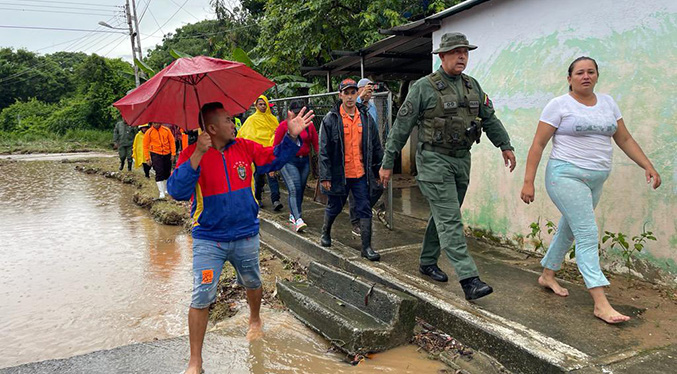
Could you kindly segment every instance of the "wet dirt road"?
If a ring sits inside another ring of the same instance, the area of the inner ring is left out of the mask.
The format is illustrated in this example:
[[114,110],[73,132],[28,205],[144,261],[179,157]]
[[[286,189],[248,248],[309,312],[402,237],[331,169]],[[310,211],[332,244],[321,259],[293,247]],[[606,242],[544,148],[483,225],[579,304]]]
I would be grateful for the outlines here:
[[[136,207],[132,202],[133,188],[98,176],[82,174],[72,169],[74,165],[52,161],[29,161],[9,162],[0,160],[0,206],[2,229],[0,233],[0,257],[2,261],[0,283],[0,368],[49,359],[62,358],[133,343],[169,338],[187,334],[186,314],[190,297],[191,281],[191,238],[177,227],[159,225],[153,221],[146,210]],[[266,339],[256,353],[244,339],[245,323],[235,318],[219,323],[232,340],[233,357],[247,363],[239,366],[238,372],[258,372],[258,368],[265,367],[267,372],[293,373],[316,372],[349,373],[384,372],[401,373],[412,372],[433,373],[444,366],[427,359],[412,346],[376,355],[374,359],[353,367],[341,362],[342,355],[327,352],[328,342],[301,324],[287,313],[267,311]]]

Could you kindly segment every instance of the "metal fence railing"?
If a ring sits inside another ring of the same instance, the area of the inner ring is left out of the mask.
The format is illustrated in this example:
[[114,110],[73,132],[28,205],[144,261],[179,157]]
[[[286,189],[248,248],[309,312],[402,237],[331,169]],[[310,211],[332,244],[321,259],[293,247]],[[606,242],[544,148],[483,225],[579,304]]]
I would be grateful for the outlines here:
[[[319,134],[319,128],[322,121],[326,115],[336,104],[338,100],[338,92],[330,93],[280,98],[270,100],[276,107],[275,113],[280,121],[285,120],[289,105],[292,100],[303,100],[308,108],[313,109],[315,116],[312,122]],[[377,122],[381,144],[384,145],[393,122],[392,103],[392,92],[375,92],[372,98],[377,110]],[[394,226],[393,223],[393,212],[392,201],[393,197],[392,188],[392,183],[390,183],[381,200],[385,205],[386,215],[385,219],[388,227],[392,230]]]

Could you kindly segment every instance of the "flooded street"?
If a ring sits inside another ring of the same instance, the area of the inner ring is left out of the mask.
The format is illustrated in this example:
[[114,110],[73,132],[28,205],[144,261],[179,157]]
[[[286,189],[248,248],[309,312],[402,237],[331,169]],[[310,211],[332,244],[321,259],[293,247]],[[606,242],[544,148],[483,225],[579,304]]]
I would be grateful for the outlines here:
[[[88,175],[75,171],[72,164],[49,161],[0,162],[0,205],[2,228],[0,232],[0,254],[2,261],[0,280],[0,368],[49,359],[64,358],[93,351],[187,334],[187,313],[191,288],[191,238],[178,227],[160,225],[153,221],[148,212],[132,204],[133,187],[94,175]],[[411,345],[380,354],[355,367],[341,362],[342,354],[327,353],[328,342],[304,326],[288,313],[268,310],[264,312],[266,338],[252,345],[245,340],[246,316],[242,313],[218,324],[219,333],[228,336],[229,346],[209,348],[222,350],[232,357],[232,373],[300,373],[321,372],[344,373],[388,372],[397,373],[433,373],[443,366],[438,362],[428,360]]]
[[74,170],[72,164],[39,161],[10,163],[0,166],[0,209],[3,213],[0,235],[0,254],[3,264],[0,276],[0,341],[0,368],[32,361],[63,357],[131,343],[180,335],[186,332],[186,305],[190,291],[191,248],[190,236],[180,232],[179,227],[157,225],[145,210],[138,208],[131,202],[132,188],[100,177],[85,175]]

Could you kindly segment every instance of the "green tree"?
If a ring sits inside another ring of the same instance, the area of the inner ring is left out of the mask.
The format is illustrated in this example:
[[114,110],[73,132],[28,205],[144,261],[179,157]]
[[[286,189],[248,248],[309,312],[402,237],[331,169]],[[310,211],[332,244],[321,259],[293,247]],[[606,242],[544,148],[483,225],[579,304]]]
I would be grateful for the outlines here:
[[0,52],[0,110],[12,104],[17,100],[24,101],[34,97],[41,101],[53,103],[58,102],[62,97],[64,92],[68,92],[68,77],[59,64],[52,59],[21,49],[15,51],[10,48],[2,48]]
[[250,29],[256,30],[257,26],[250,18],[236,19],[234,16],[230,18],[223,18],[216,20],[206,20],[184,26],[165,36],[162,43],[149,50],[144,62],[154,70],[159,71],[176,59],[171,54],[171,50],[180,51],[193,56],[204,55],[213,57],[229,59],[235,47],[240,47],[246,50],[250,50],[256,45],[258,33],[250,33]]
[[455,0],[423,1],[419,0],[375,0],[367,2],[356,0],[267,0],[264,11],[260,16],[261,33],[259,39],[258,47],[253,51],[255,56],[266,56],[265,73],[284,74],[298,74],[300,65],[321,65],[331,60],[331,50],[357,50],[382,38],[377,30],[393,27],[444,9],[459,2]]

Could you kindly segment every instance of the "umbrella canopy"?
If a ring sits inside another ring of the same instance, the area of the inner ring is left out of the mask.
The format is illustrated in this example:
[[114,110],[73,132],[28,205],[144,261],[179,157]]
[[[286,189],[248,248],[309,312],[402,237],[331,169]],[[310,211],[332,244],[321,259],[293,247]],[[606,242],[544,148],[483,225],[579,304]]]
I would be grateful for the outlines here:
[[133,127],[150,122],[157,122],[173,124],[188,130],[199,128],[198,115],[202,105],[209,102],[220,102],[230,114],[237,114],[246,111],[259,95],[274,85],[274,83],[243,64],[204,56],[177,59],[149,80],[113,104],[120,112],[125,121]]

